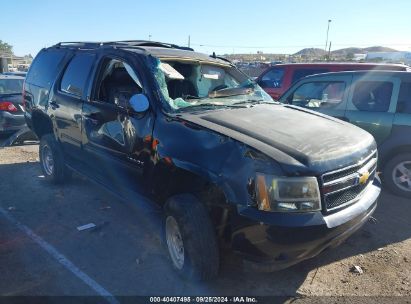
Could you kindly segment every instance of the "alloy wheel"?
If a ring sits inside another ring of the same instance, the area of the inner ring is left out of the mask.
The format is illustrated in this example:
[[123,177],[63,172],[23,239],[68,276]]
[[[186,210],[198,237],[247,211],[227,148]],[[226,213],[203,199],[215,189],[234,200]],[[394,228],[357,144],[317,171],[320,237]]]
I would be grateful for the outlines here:
[[392,177],[395,185],[400,189],[404,191],[411,192],[411,161],[403,161],[395,166],[392,173]]

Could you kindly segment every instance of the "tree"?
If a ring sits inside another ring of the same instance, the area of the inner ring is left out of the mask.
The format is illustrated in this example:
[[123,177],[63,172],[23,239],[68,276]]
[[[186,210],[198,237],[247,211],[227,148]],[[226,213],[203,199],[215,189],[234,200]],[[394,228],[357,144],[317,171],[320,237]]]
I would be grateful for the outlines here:
[[0,53],[7,53],[12,54],[12,49],[13,47],[7,43],[2,41],[1,39],[0,42]]

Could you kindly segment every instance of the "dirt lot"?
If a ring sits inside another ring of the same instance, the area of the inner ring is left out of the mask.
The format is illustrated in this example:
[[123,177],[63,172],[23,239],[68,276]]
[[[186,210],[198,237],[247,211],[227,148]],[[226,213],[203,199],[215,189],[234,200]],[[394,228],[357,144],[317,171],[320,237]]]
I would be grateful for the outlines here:
[[[375,296],[373,302],[411,302],[411,201],[384,193],[374,216],[376,221],[367,223],[363,228],[338,248],[323,253],[315,258],[285,270],[274,273],[250,273],[242,271],[242,262],[229,251],[223,252],[221,276],[214,282],[197,284],[183,281],[176,277],[168,261],[162,240],[160,228],[161,214],[144,205],[135,205],[123,202],[81,177],[76,176],[67,185],[57,186],[48,184],[42,176],[38,161],[38,146],[0,148],[0,295],[95,295],[96,291],[69,267],[74,267],[114,296],[129,295],[210,295],[287,296],[290,302],[300,303],[309,301],[329,303],[331,298],[314,296],[352,296],[350,302],[363,303],[367,299],[355,296]],[[98,228],[78,232],[75,227],[94,222]],[[25,228],[39,236],[44,243],[35,242]],[[357,275],[349,270],[356,264],[365,272]],[[62,256],[56,256],[43,243],[52,247]],[[337,298],[333,300],[340,303],[342,298]],[[68,265],[66,259],[73,263]]]

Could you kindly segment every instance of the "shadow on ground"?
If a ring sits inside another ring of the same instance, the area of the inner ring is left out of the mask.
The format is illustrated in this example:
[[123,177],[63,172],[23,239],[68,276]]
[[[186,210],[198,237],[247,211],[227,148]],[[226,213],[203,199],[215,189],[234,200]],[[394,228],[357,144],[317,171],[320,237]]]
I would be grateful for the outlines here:
[[0,148],[11,146],[20,146],[36,144],[39,141],[37,137],[28,127],[24,127],[18,131],[10,134],[0,134]]
[[[309,272],[319,267],[353,256],[366,253],[388,245],[403,241],[411,237],[411,222],[409,218],[411,211],[411,205],[408,200],[385,193],[381,195],[380,202],[374,216],[378,220],[374,223],[369,222],[359,231],[337,248],[324,252],[319,256],[287,269],[273,273],[243,272],[241,259],[228,250],[222,251],[221,276],[216,280],[209,283],[184,282],[175,275],[169,263],[162,239],[161,226],[161,215],[158,211],[119,200],[83,178],[76,176],[67,184],[58,186],[48,184],[41,175],[39,163],[0,164],[0,190],[2,194],[0,204],[4,209],[14,207],[13,216],[33,230],[39,235],[54,246],[80,268],[116,295],[220,295],[268,295],[295,296],[299,288],[306,280]],[[90,222],[97,224],[97,229],[91,231],[77,232],[76,227]],[[23,260],[19,262],[30,272],[30,264]],[[45,295],[50,292],[45,285]],[[14,280],[18,281],[18,274],[15,274]],[[2,264],[0,268],[8,267]]]

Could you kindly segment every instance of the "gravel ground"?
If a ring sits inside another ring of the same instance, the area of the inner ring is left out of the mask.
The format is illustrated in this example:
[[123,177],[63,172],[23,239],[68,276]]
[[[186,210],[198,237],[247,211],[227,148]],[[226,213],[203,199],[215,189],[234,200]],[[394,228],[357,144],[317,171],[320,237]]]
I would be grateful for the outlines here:
[[[273,273],[255,273],[243,271],[241,260],[227,250],[222,253],[222,268],[220,277],[213,282],[198,284],[180,281],[171,268],[162,241],[159,225],[161,215],[156,211],[146,207],[120,201],[88,181],[76,175],[67,185],[57,186],[48,184],[41,175],[38,159],[38,146],[33,146],[0,148],[0,207],[17,220],[28,227],[60,252],[85,273],[114,295],[222,295],[283,296],[288,302],[299,303],[313,302],[322,303],[338,302],[361,303],[367,302],[380,303],[411,303],[411,201],[383,192],[377,209],[374,215],[376,221],[368,223],[343,244],[316,257],[285,270]],[[0,214],[0,295],[94,295],[93,291],[20,231]],[[99,227],[91,231],[77,232],[76,227],[93,221]],[[364,273],[360,274],[351,271],[354,265],[360,266]]]

